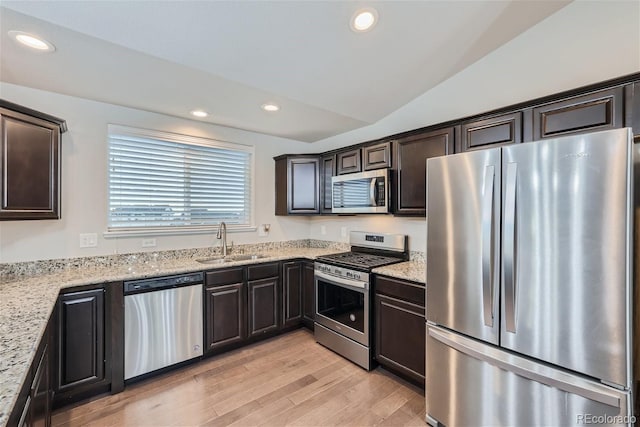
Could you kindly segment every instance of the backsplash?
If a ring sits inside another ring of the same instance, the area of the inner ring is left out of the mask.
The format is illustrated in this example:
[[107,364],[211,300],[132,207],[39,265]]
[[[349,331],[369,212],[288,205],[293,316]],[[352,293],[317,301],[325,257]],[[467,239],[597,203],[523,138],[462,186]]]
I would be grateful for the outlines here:
[[[58,259],[13,263],[6,263],[0,264],[0,276],[26,276],[57,272],[75,268],[100,267],[107,267],[125,264],[156,264],[166,260],[181,258],[202,258],[220,255],[221,247],[215,247],[149,252],[144,252],[104,256]],[[238,254],[245,253],[256,253],[286,249],[305,248],[320,248],[333,249],[337,251],[347,251],[351,248],[347,243],[310,239],[238,245],[232,248],[232,253]],[[418,262],[424,262],[425,258],[424,252],[410,251],[410,260]]]

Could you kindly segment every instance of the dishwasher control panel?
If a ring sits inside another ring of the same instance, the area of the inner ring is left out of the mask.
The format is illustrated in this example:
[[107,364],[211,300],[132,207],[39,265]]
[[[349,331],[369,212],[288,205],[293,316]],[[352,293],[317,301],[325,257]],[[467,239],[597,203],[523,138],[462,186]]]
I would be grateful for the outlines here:
[[201,271],[200,273],[194,273],[182,275],[161,277],[141,280],[129,281],[124,281],[124,294],[128,294],[143,291],[159,290],[165,288],[171,288],[203,283],[204,279],[204,275]]

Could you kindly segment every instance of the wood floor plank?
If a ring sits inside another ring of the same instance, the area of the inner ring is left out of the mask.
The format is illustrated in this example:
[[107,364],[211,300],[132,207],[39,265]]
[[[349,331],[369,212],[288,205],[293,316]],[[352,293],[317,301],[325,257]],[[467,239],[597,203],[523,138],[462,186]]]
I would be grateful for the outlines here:
[[370,426],[377,425],[400,426],[424,426],[424,391],[379,368],[368,372],[315,342],[313,335],[304,329],[293,332],[204,360],[158,376],[128,385],[122,393],[101,397],[56,411],[52,419],[53,427],[102,426],[231,426],[237,427],[256,426]]

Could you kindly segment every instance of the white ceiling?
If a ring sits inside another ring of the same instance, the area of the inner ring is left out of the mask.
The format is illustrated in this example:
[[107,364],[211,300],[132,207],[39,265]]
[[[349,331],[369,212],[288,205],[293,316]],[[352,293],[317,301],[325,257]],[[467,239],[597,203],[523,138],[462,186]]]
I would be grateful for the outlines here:
[[[373,124],[454,75],[566,5],[569,1],[477,1],[376,1],[370,2],[324,1],[2,1],[0,9],[0,81],[186,118],[191,110],[201,108],[212,114],[203,121],[297,140],[311,142]],[[36,54],[18,45],[6,33],[14,29],[41,35],[58,48],[54,54]],[[370,31],[359,35],[350,30],[349,20],[355,11],[366,5],[377,8],[380,23]],[[282,105],[279,113],[265,113],[259,106],[270,101]]]

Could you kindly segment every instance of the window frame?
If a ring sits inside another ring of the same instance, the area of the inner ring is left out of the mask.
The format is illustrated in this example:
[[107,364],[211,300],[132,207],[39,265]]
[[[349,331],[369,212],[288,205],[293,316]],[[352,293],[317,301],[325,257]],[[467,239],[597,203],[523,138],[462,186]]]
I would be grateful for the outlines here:
[[218,225],[146,227],[109,228],[110,189],[111,177],[109,167],[110,138],[112,134],[121,134],[134,137],[156,139],[183,144],[226,149],[245,152],[250,155],[249,169],[251,174],[250,181],[250,192],[249,199],[250,205],[249,224],[227,224],[227,232],[248,232],[257,230],[255,223],[255,193],[256,172],[255,163],[255,146],[242,144],[204,137],[171,132],[139,128],[115,124],[107,124],[107,131],[106,146],[107,150],[106,157],[106,199],[107,203],[106,216],[106,230],[102,236],[106,238],[146,236],[208,234],[218,231]]

